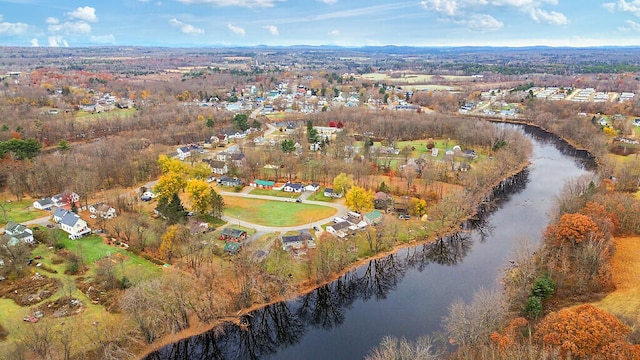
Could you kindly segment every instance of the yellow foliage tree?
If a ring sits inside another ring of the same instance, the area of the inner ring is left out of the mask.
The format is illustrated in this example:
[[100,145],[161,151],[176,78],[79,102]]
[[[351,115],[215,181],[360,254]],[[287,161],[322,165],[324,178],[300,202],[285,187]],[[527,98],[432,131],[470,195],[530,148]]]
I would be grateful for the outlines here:
[[345,203],[350,209],[360,213],[364,211],[368,211],[374,208],[374,195],[373,191],[365,189],[361,187],[355,186],[349,189],[346,194],[345,199]]
[[192,208],[197,212],[202,214],[207,213],[212,206],[212,197],[211,195],[213,190],[204,180],[193,179],[188,181],[187,180],[186,191],[188,193]]
[[349,176],[344,173],[340,173],[334,178],[333,187],[334,192],[338,194],[346,194],[349,189],[354,185],[354,181],[352,177],[353,176]]
[[168,174],[166,173],[173,172],[185,176],[189,173],[190,169],[189,165],[179,160],[180,159],[170,157],[166,155],[160,155],[157,161],[163,174]]
[[415,216],[420,217],[427,213],[427,204],[425,200],[417,198],[411,198],[410,203],[410,207],[411,211]]
[[178,192],[185,187],[185,181],[181,174],[171,171],[170,171],[159,178],[158,182],[154,188],[154,192],[157,194],[158,200],[165,199],[169,200],[173,195]]
[[170,262],[174,254],[176,244],[179,232],[179,225],[175,224],[168,227],[166,231],[161,238],[161,243],[159,249],[160,256],[164,259]]
[[201,162],[196,164],[190,169],[190,174],[192,178],[204,180],[211,176],[212,172],[210,166],[205,163]]

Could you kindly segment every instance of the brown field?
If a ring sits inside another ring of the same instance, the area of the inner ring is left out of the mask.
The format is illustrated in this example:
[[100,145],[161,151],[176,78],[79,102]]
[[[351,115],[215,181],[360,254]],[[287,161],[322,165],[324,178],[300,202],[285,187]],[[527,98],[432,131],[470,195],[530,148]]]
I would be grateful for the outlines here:
[[620,319],[626,319],[636,324],[640,324],[640,282],[637,280],[640,279],[640,237],[630,237],[626,238],[615,238],[616,251],[612,261],[612,269],[616,290],[594,304],[594,305],[607,311],[613,314]]

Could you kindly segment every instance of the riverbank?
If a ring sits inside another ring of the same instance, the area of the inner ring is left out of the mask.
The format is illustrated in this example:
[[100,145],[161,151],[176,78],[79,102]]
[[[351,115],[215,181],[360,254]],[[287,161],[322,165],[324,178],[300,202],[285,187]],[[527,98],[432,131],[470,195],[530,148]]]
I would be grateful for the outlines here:
[[328,284],[340,278],[345,274],[362,266],[373,260],[381,259],[407,248],[412,248],[433,242],[440,238],[451,235],[460,231],[460,225],[466,221],[476,216],[482,205],[497,188],[514,177],[520,175],[531,163],[527,161],[522,163],[519,167],[500,180],[488,187],[484,194],[478,196],[478,202],[472,207],[473,211],[463,218],[462,221],[436,234],[432,234],[421,239],[416,239],[407,243],[396,244],[393,248],[388,251],[379,253],[374,256],[359,259],[321,283],[315,283],[305,282],[298,284],[296,288],[286,296],[279,297],[267,303],[255,304],[249,308],[244,309],[219,319],[209,324],[201,324],[195,318],[192,323],[195,325],[178,333],[167,335],[152,344],[138,348],[136,352],[141,359],[164,347],[181,340],[220,328],[225,324],[229,323],[240,324],[240,318],[245,315],[270,305],[300,297],[308,294],[319,288]]

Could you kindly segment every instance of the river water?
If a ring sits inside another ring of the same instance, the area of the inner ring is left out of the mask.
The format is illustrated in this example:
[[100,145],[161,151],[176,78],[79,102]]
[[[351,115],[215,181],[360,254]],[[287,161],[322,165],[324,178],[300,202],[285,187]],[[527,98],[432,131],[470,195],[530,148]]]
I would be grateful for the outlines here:
[[535,129],[521,127],[534,144],[530,167],[495,192],[494,206],[479,219],[464,225],[471,230],[438,240],[434,243],[406,249],[385,258],[373,261],[300,298],[269,306],[246,317],[249,326],[245,330],[233,325],[226,325],[222,331],[205,333],[168,346],[148,356],[147,360],[168,359],[361,359],[387,335],[412,339],[440,330],[441,322],[453,300],[459,298],[468,301],[479,287],[490,288],[499,287],[500,269],[506,267],[513,252],[523,241],[537,244],[549,220],[548,215],[554,205],[554,200],[567,180],[589,173],[592,165],[584,153],[575,151],[555,137]]

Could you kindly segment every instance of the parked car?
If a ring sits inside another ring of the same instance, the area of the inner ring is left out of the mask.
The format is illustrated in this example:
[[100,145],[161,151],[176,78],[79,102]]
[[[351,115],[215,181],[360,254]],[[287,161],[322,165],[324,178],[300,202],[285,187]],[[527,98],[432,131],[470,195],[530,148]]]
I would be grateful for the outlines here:
[[302,199],[298,198],[296,200],[297,203],[302,203]]
[[317,226],[313,226],[313,230],[317,232],[321,231],[321,229]]

